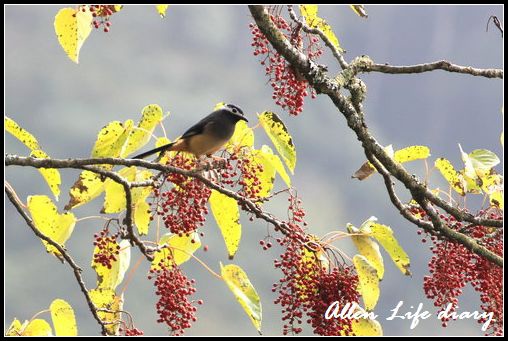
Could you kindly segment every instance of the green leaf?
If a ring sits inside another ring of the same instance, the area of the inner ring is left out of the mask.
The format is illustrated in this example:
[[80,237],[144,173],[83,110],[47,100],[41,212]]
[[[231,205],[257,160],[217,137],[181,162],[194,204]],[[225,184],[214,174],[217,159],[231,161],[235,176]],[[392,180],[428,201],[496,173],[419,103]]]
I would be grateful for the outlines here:
[[[63,246],[70,237],[73,231],[76,221],[74,214],[70,212],[59,214],[56,207],[49,197],[42,195],[37,195],[33,196],[29,196],[27,200],[27,208],[37,229],[46,236],[50,238],[57,243]],[[42,240],[43,243],[46,247],[47,252],[55,254],[57,257],[61,257],[60,252],[46,241]]]
[[411,275],[411,272],[409,271],[410,263],[409,257],[397,240],[394,236],[392,230],[389,226],[376,223],[373,223],[370,227],[370,235],[376,239],[380,243],[402,273],[406,275]]
[[251,320],[256,329],[260,332],[262,319],[262,308],[260,298],[245,272],[237,265],[232,264],[224,266],[221,263],[221,276],[227,285]]
[[242,227],[239,221],[239,215],[240,217],[237,201],[215,190],[213,190],[209,199],[211,209],[214,217],[220,229],[228,251],[229,258],[232,259],[237,252],[241,238]]
[[469,153],[469,157],[472,163],[473,167],[476,171],[487,171],[491,169],[500,163],[500,160],[496,154],[488,150],[484,149],[478,149]]
[[170,254],[172,254],[172,258],[177,265],[182,264],[190,259],[192,254],[198,249],[200,248],[201,244],[199,233],[193,231],[189,236],[185,235],[180,236],[169,233],[164,235],[158,242],[158,246],[169,245],[169,248],[164,248],[156,252],[154,256],[154,260],[152,262],[151,269],[156,270],[161,269],[160,263],[164,264],[169,267],[171,267],[173,263],[168,263],[167,259]]
[[278,152],[282,157],[286,165],[293,174],[296,163],[296,150],[291,136],[288,130],[280,118],[275,113],[266,111],[259,115],[259,121]]
[[78,334],[76,321],[74,312],[72,308],[69,303],[64,300],[60,299],[55,299],[50,306],[50,310],[53,324],[55,331],[55,336],[77,336]]
[[372,264],[368,261],[366,257],[357,254],[353,258],[353,263],[356,269],[358,276],[359,282],[359,286],[358,290],[362,296],[365,306],[366,310],[370,311],[373,310],[376,305],[379,298],[380,291],[379,288],[379,277],[376,270]]
[[87,5],[84,11],[71,8],[64,8],[59,11],[55,17],[54,24],[55,32],[61,46],[70,59],[76,63],[78,63],[80,50],[85,41],[91,32],[92,28],[92,23],[93,17]]

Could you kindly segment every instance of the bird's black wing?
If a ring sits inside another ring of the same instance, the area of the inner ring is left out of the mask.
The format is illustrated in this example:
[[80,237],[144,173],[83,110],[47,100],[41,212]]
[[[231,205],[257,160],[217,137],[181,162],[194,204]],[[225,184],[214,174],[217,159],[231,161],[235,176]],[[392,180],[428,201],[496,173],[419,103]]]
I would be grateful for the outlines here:
[[196,135],[202,134],[206,126],[211,123],[216,115],[214,115],[218,112],[213,112],[199,121],[199,122],[192,126],[186,131],[184,133],[180,138],[183,139]]

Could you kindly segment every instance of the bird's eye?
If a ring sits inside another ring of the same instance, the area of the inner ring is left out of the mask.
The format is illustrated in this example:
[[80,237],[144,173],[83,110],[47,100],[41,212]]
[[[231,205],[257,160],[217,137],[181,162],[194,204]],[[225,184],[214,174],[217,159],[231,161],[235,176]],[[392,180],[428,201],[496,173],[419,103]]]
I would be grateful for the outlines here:
[[232,111],[233,113],[237,113],[237,109],[233,108]]

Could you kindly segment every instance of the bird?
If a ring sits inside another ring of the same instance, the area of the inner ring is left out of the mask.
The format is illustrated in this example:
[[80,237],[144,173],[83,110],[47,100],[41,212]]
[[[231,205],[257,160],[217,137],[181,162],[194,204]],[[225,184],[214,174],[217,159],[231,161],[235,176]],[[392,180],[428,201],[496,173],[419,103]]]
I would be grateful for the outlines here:
[[244,115],[243,111],[237,106],[232,104],[224,104],[224,105],[208,115],[192,126],[180,137],[176,141],[153,149],[133,157],[133,159],[143,159],[160,151],[162,156],[165,151],[183,151],[193,154],[198,158],[204,155],[209,157],[224,146],[234,134],[236,123],[241,120],[248,122]]

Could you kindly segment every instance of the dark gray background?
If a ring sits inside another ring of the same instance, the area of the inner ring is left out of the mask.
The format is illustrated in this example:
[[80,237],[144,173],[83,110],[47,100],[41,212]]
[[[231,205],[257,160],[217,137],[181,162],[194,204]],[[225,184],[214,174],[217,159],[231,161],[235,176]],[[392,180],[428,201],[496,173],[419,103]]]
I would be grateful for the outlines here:
[[[55,158],[88,157],[99,129],[112,120],[138,119],[140,111],[146,104],[157,103],[173,115],[164,123],[169,136],[173,138],[210,111],[216,102],[225,101],[239,105],[254,122],[255,112],[271,109],[279,113],[288,126],[297,147],[298,159],[293,182],[304,202],[311,232],[319,236],[331,230],[344,230],[347,222],[357,225],[372,215],[391,227],[411,258],[412,277],[404,278],[385,254],[386,274],[381,286],[381,297],[376,309],[386,335],[482,335],[479,325],[473,320],[458,321],[443,329],[436,317],[423,321],[413,330],[409,329],[410,321],[384,321],[399,301],[403,300],[407,309],[422,302],[427,310],[434,311],[432,303],[423,297],[422,281],[430,253],[426,244],[422,244],[414,226],[402,219],[391,205],[379,175],[361,183],[349,177],[366,159],[360,145],[340,114],[325,97],[307,101],[304,112],[297,118],[290,117],[271,101],[271,91],[258,60],[252,55],[249,12],[245,6],[171,6],[164,21],[159,18],[153,6],[127,6],[112,18],[111,33],[94,31],[81,49],[80,65],[72,64],[58,44],[52,23],[59,6],[6,6],[5,11],[5,113],[37,137],[46,152]],[[394,144],[395,150],[415,143],[431,147],[431,162],[444,155],[460,168],[461,162],[457,142],[467,151],[483,147],[502,155],[499,137],[502,127],[502,81],[436,71],[418,75],[394,75],[372,74],[361,76],[369,88],[365,108],[368,125],[381,144]],[[503,16],[502,6],[368,6],[369,19],[358,18],[347,6],[320,6],[320,13],[333,27],[347,53],[347,60],[366,53],[378,63],[412,64],[444,59],[460,64],[483,68],[502,67],[502,40],[494,25],[485,33],[486,23],[490,15]],[[66,299],[75,308],[80,335],[97,335],[99,329],[88,310],[70,269],[46,253],[9,202],[5,207],[5,328],[15,318],[26,319],[46,307],[56,298]],[[194,261],[183,265],[185,271],[197,280],[197,297],[205,299],[205,305],[199,308],[198,320],[186,335],[256,335],[256,331],[225,285],[211,276]],[[263,330],[266,335],[281,335],[280,307],[272,305],[271,284],[280,277],[271,264],[281,250],[262,251],[257,242],[266,234],[266,224],[244,220],[241,248],[233,262],[243,267],[262,297],[263,309]],[[132,313],[138,327],[148,335],[166,335],[165,327],[155,322],[153,287],[145,278],[147,267],[144,263],[138,270],[125,295],[125,309]],[[86,220],[77,224],[67,245],[77,262],[83,266],[87,287],[94,288],[95,273],[89,268],[93,234],[103,223],[98,220]],[[8,167],[5,177],[24,201],[31,194],[51,194],[40,176],[34,169]],[[212,218],[205,227],[209,252],[196,253],[218,272],[220,261],[228,263],[224,245]],[[59,209],[68,201],[67,188],[74,182],[79,172],[62,170],[63,182]],[[461,300],[461,310],[478,310],[479,298],[468,288]],[[27,155],[27,149],[11,136],[5,136],[6,152]],[[97,214],[102,201],[98,198],[93,204],[74,210],[77,217]],[[266,208],[284,217],[286,201],[282,198]],[[440,175],[434,171],[430,179],[434,186],[447,187]],[[349,240],[337,244],[351,256],[355,250]],[[411,171],[423,175],[423,162],[406,165]],[[256,146],[269,142],[261,130],[256,130]],[[323,58],[333,71],[333,59]],[[468,200],[468,206],[474,210],[476,200]],[[133,263],[140,257],[136,251],[131,259]],[[284,184],[278,179],[276,187],[281,188]]]

